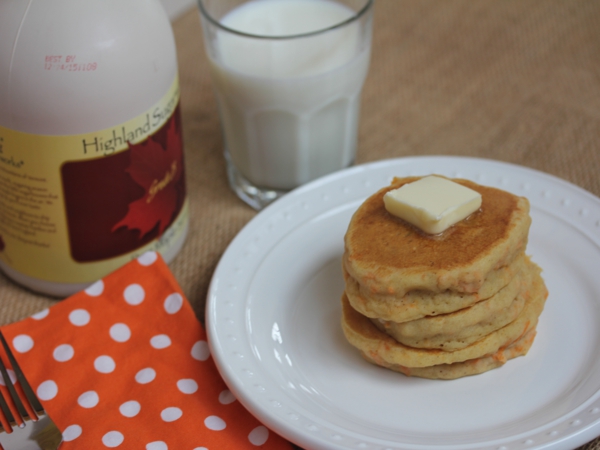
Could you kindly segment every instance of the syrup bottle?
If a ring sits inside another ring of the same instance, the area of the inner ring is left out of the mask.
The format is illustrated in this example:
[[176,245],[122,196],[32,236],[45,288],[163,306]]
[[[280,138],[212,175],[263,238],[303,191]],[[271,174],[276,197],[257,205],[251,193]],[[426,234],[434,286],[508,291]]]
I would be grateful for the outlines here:
[[54,296],[66,296],[84,288],[125,263],[149,250],[159,251],[168,263],[180,250],[187,235],[189,211],[186,192],[180,112],[176,48],[169,19],[158,0],[3,0],[0,4],[0,268],[13,280],[35,291]]

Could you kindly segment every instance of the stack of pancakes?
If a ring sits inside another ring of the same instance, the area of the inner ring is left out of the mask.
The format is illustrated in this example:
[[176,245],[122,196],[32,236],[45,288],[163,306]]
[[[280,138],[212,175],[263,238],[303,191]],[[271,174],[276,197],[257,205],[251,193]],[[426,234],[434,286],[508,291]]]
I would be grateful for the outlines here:
[[412,376],[449,379],[481,373],[504,364],[509,359],[526,354],[534,339],[538,319],[548,294],[539,269],[525,254],[531,220],[528,200],[501,190],[458,179],[454,181],[482,194],[481,208],[439,235],[431,236],[389,213],[384,206],[383,195],[388,191],[419,179],[419,177],[399,178],[366,200],[353,215],[346,236],[343,262],[345,289],[342,299],[343,310],[342,323],[345,337],[370,362]]

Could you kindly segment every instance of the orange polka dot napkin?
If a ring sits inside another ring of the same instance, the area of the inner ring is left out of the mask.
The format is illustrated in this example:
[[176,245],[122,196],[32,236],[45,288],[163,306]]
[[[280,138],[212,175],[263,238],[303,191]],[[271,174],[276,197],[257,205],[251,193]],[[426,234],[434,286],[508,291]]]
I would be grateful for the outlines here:
[[64,443],[60,450],[109,448],[159,450],[292,449],[288,442],[265,427],[237,402],[221,378],[211,358],[204,330],[167,266],[159,255],[151,252],[140,257],[81,292],[22,321],[2,327],[2,331],[27,379],[48,413],[63,433]]

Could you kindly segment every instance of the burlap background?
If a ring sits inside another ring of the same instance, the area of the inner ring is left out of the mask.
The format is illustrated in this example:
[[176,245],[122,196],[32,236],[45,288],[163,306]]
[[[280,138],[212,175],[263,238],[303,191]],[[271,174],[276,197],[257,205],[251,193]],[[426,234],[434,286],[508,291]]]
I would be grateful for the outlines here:
[[[358,163],[393,157],[416,155],[462,155],[489,158],[520,164],[556,175],[600,196],[600,1],[588,0],[376,0],[374,38],[371,69],[364,89],[359,144]],[[256,213],[236,198],[227,187],[217,111],[211,89],[197,12],[193,10],[176,21],[174,27],[178,46],[188,183],[191,201],[192,227],[185,247],[170,266],[201,318],[211,275],[221,255],[233,237]],[[54,300],[25,291],[0,275],[0,324],[13,322],[52,304]],[[600,450],[600,438],[580,449]]]

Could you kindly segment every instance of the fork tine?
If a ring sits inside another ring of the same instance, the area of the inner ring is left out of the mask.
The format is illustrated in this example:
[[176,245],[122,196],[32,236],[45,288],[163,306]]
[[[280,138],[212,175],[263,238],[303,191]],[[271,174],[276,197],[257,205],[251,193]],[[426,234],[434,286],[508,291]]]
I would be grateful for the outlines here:
[[[29,419],[35,422],[40,419],[37,413],[29,402],[20,382],[19,382],[18,372],[14,370],[11,379],[12,384],[20,402],[18,405],[20,415],[22,420],[24,421]],[[13,377],[17,378],[16,382],[13,382]],[[14,393],[11,393],[9,389],[9,393],[12,397]],[[9,370],[7,367],[7,373]],[[11,376],[9,372],[9,377]],[[24,426],[24,422],[22,425]]]
[[10,433],[12,432],[12,425],[15,421],[11,411],[5,399],[1,389],[0,390],[0,424],[5,432]]
[[20,427],[24,426],[24,420],[28,415],[26,410],[16,390],[11,378],[5,365],[0,357],[0,372],[4,380],[5,386],[9,393],[14,409],[12,409],[13,417],[18,426]]
[[11,350],[6,341],[1,331],[0,332],[0,340],[19,383],[22,393],[24,396],[27,404],[23,406],[26,410],[27,414],[32,420],[37,421],[40,415],[45,414],[44,408],[43,407],[32,389],[18,363],[14,357]]

